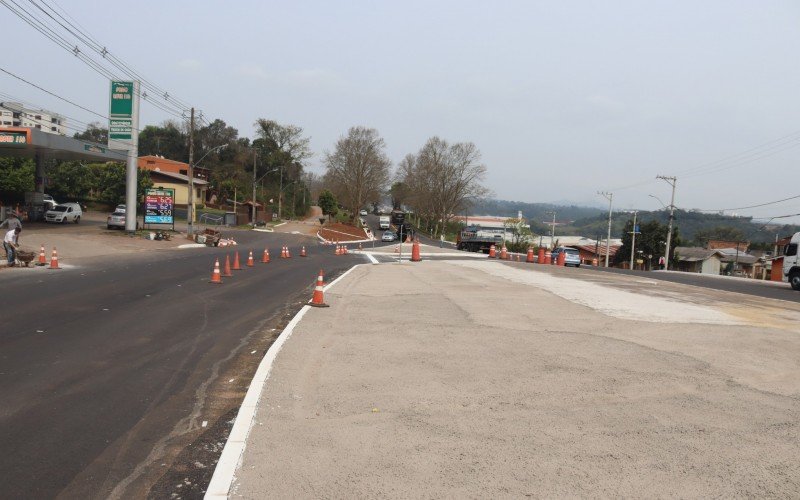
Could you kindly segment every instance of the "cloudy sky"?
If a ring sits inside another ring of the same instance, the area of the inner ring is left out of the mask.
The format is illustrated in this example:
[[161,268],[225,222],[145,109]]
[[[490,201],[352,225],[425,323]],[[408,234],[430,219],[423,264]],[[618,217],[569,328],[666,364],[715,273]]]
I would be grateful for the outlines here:
[[[42,0],[65,11],[80,26],[148,80],[202,110],[206,119],[220,118],[239,129],[240,135],[253,136],[253,123],[259,116],[304,127],[316,154],[308,169],[322,173],[321,157],[351,125],[376,127],[387,142],[389,157],[396,162],[435,134],[452,142],[474,141],[489,171],[485,182],[498,198],[531,202],[571,202],[601,206],[607,203],[596,191],[613,191],[615,209],[655,209],[661,206],[651,194],[669,204],[670,186],[655,175],[678,176],[676,205],[681,208],[736,209],[800,195],[795,179],[800,155],[800,70],[797,53],[800,42],[800,3],[793,1],[407,1],[212,2],[143,0],[119,5],[76,0]],[[6,50],[0,66],[101,114],[108,113],[108,81],[4,8],[0,8]],[[0,73],[0,91],[86,122],[97,118]],[[800,198],[736,212],[765,218],[800,212]],[[171,116],[147,103],[142,104],[142,124],[158,123]],[[28,2],[16,1],[33,12]]]

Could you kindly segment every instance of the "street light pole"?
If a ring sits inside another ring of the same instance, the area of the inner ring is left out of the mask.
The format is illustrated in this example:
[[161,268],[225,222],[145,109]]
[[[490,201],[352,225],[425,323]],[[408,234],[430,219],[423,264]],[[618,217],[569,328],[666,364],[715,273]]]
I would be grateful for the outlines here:
[[282,188],[283,190],[282,182],[283,166],[281,166],[280,169],[279,194],[278,192],[278,219],[280,222],[282,215]]
[[554,243],[554,232],[555,222],[556,212],[554,211],[546,211],[545,214],[547,215],[552,214],[551,233],[551,242],[550,247],[552,250]]
[[674,214],[675,204],[674,206],[675,196],[675,191],[677,179],[675,176],[670,177],[659,175],[656,179],[662,179],[669,183],[672,187],[671,203],[669,207],[670,211],[668,226],[668,230],[665,253],[665,269],[669,271],[670,259],[670,254],[671,238],[673,226]]
[[633,225],[631,233],[632,237],[631,247],[630,268],[633,271],[634,261],[635,237],[637,233],[636,223],[638,211],[634,211]]
[[608,268],[609,266],[610,241],[611,229],[612,205],[613,197],[613,193],[607,192],[599,192],[597,193],[607,198],[609,202],[608,226],[607,235],[607,240],[605,262],[605,267]]
[[257,221],[256,194],[257,182],[256,178],[257,170],[257,151],[254,147],[253,152],[254,161],[253,172],[253,193],[252,200],[253,204],[252,217],[252,224],[254,228]]

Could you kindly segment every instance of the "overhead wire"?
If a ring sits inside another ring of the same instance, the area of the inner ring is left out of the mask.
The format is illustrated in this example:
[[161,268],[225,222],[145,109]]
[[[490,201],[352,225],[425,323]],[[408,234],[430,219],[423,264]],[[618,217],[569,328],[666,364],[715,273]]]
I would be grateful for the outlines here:
[[[96,52],[122,72],[140,81],[142,86],[159,95],[159,99],[152,99],[144,92],[140,91],[140,98],[168,114],[181,118],[185,108],[183,102],[170,96],[167,92],[151,83],[140,74],[99,44],[94,38],[77,28],[48,4],[43,2],[58,19],[33,0],[27,0],[59,26],[66,31],[91,50]],[[0,0],[0,3],[6,7],[13,13],[44,36],[71,53],[100,75],[110,80],[119,79],[115,73],[87,55],[58,32],[56,27],[47,22],[21,5],[15,0]],[[160,101],[160,97],[164,97],[165,102]]]

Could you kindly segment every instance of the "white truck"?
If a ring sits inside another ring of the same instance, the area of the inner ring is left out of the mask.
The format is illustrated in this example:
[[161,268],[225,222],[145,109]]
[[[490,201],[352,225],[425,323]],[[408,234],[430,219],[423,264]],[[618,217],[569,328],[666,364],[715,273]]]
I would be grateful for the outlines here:
[[386,215],[383,215],[379,216],[379,228],[383,230],[391,228],[390,227],[390,216]]
[[789,283],[794,290],[800,290],[800,262],[798,259],[798,247],[800,244],[800,232],[796,232],[791,238],[789,244],[788,243],[784,249],[783,271],[783,277],[788,280]]

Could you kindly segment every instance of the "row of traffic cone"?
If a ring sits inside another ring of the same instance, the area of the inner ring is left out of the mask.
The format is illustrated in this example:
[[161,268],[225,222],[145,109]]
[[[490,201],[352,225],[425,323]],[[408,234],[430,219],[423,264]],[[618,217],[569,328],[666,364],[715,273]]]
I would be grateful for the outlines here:
[[[233,268],[231,268],[229,255],[226,255],[224,270],[224,275],[220,269],[219,258],[216,257],[210,283],[218,284],[222,284],[222,276],[229,277],[233,276],[231,270],[242,270],[239,261],[239,253],[235,252]],[[309,305],[316,307],[330,307],[324,301],[324,271],[320,270],[313,295]],[[253,253],[251,249],[246,266],[254,267],[253,258]],[[269,263],[269,257],[268,250],[265,250],[264,257]]]

